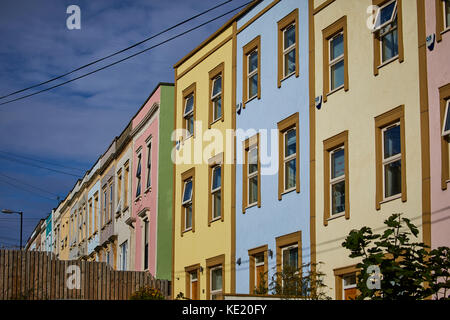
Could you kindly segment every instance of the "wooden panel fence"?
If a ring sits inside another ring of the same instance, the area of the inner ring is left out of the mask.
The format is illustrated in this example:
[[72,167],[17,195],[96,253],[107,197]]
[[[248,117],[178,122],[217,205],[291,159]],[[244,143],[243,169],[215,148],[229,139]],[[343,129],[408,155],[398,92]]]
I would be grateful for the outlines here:
[[60,300],[64,299],[107,300],[128,300],[132,293],[144,286],[148,286],[160,289],[166,298],[170,298],[170,281],[154,279],[148,272],[126,271],[116,271],[103,262],[73,261],[65,261],[57,260],[53,254],[45,252],[0,250],[0,300],[22,299],[35,300]]

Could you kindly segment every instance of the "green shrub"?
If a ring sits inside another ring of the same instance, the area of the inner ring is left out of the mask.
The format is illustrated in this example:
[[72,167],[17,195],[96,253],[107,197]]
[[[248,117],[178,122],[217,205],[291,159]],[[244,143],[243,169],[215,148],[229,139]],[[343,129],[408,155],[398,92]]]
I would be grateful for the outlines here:
[[165,296],[163,294],[159,289],[150,287],[151,286],[146,286],[139,289],[139,290],[135,292],[131,295],[130,300],[165,300]]

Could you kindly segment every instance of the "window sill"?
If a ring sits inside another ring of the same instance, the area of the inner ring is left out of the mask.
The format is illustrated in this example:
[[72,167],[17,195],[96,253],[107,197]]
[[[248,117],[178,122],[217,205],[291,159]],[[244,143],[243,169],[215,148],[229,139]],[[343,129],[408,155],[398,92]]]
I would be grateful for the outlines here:
[[383,199],[384,200],[380,202],[380,205],[390,202],[397,200],[402,198],[402,194],[398,194],[398,195],[393,196],[389,198]]
[[450,27],[448,27],[439,33],[442,35],[443,35],[449,32],[450,32]]
[[257,94],[251,98],[247,99],[245,102],[245,104],[247,104],[254,100],[259,99],[258,95]]
[[209,124],[209,127],[211,127],[217,123],[222,121],[223,117],[222,117],[220,118],[219,118],[213,121]]
[[126,206],[122,211],[124,214],[129,208],[129,206]]
[[214,219],[209,221],[210,224],[215,223],[213,222],[221,221],[222,217],[220,216],[221,217],[214,218]]
[[140,201],[142,197],[140,194],[134,201],[136,203]]
[[288,75],[283,77],[283,78],[279,81],[282,82],[288,79],[296,74],[296,71],[292,72],[292,73]]
[[258,206],[258,203],[256,203],[246,206],[246,210],[253,208]]
[[395,61],[399,60],[399,55],[396,56],[384,62],[376,68],[378,69],[378,70],[390,64]]
[[150,185],[144,192],[144,194],[148,194],[146,193],[151,192],[152,188]]
[[344,89],[345,87],[345,85],[341,85],[341,86],[334,89],[325,95],[328,97],[335,93]]
[[191,134],[191,135],[184,137],[183,136],[182,143],[184,144],[185,141],[191,138],[194,138],[194,134]]
[[183,234],[193,231],[192,228],[190,228],[185,230],[184,229]]
[[294,187],[288,190],[283,191],[281,194],[281,196],[283,196],[291,193],[296,191],[297,187]]
[[345,217],[345,212],[337,214],[336,214],[327,219],[327,221],[330,221],[335,220],[340,218]]

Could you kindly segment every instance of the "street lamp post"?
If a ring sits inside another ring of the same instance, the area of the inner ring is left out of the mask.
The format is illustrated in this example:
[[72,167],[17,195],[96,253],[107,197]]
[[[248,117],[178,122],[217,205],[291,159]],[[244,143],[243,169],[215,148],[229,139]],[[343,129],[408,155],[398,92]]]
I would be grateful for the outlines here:
[[6,209],[3,209],[2,212],[6,214],[19,214],[20,216],[20,250],[22,250],[22,238],[23,220],[23,212],[19,211],[14,211]]

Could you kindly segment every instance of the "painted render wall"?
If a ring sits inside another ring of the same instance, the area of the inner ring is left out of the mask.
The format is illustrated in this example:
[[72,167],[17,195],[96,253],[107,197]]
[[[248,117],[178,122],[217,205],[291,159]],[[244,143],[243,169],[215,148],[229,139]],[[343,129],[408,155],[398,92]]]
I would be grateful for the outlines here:
[[[173,289],[174,297],[182,291],[187,297],[185,267],[199,264],[206,270],[199,276],[200,299],[206,299],[207,286],[207,275],[206,260],[212,258],[223,255],[225,260],[223,292],[232,292],[234,285],[232,270],[234,264],[232,249],[232,214],[234,214],[232,207],[232,165],[225,165],[222,174],[223,183],[224,219],[215,221],[208,227],[208,163],[208,159],[223,152],[225,161],[230,155],[222,141],[215,141],[218,145],[206,155],[201,154],[205,148],[212,143],[203,138],[205,133],[212,133],[208,130],[209,82],[209,72],[224,61],[223,102],[222,109],[225,121],[217,121],[210,128],[220,131],[225,139],[225,130],[233,128],[232,117],[236,107],[231,103],[233,94],[232,85],[233,42],[232,44],[233,27],[229,26],[224,29],[213,39],[208,42],[204,46],[175,69],[176,81],[176,108],[175,129],[182,129],[184,102],[182,92],[195,82],[196,86],[195,119],[198,123],[194,125],[195,136],[184,140],[181,144],[181,148],[175,154],[178,160],[190,152],[193,160],[175,165],[174,206],[174,234]],[[181,232],[182,201],[183,185],[181,174],[195,167],[194,196],[194,214],[193,223],[196,230],[187,232]],[[195,145],[203,145],[202,152],[193,152]],[[180,139],[181,133],[175,138]],[[213,49],[220,44],[219,48]],[[182,77],[178,76],[184,73]]]
[[171,158],[173,144],[171,137],[174,126],[173,120],[174,114],[174,85],[161,85],[160,90],[159,129],[158,154],[158,168],[157,172],[158,180],[158,197],[157,242],[156,252],[157,256],[156,267],[156,278],[163,279],[171,280],[172,264],[172,206],[173,178],[173,166]]
[[[243,47],[257,36],[261,37],[260,57],[261,61],[261,99],[254,99],[247,103],[241,114],[236,114],[236,129],[253,130],[267,129],[268,151],[264,150],[261,143],[261,209],[256,206],[246,210],[245,214],[242,213],[243,181],[243,165],[236,165],[236,259],[241,258],[242,264],[236,267],[236,293],[241,294],[254,293],[249,291],[249,259],[248,250],[267,244],[269,249],[273,251],[273,258],[268,257],[269,282],[276,269],[276,237],[282,236],[298,231],[302,231],[302,247],[301,254],[303,263],[309,262],[309,241],[310,237],[309,228],[309,121],[309,92],[308,35],[308,1],[284,0],[277,4],[237,35],[237,103],[242,102],[243,60]],[[299,129],[300,183],[300,194],[295,191],[283,195],[282,201],[278,201],[278,135],[277,122],[299,112]],[[299,78],[294,75],[282,81],[281,88],[277,87],[278,33],[277,22],[289,14],[298,7],[299,34],[297,38],[299,45]],[[266,0],[259,4],[238,21],[238,29],[259,12],[270,4],[273,0]],[[271,174],[264,175],[263,157],[270,157],[273,162]],[[239,162],[245,138],[238,139],[236,143],[237,157]],[[274,138],[269,137],[272,129],[276,130]],[[265,136],[260,135],[260,140]]]
[[[380,68],[378,77],[374,75],[373,64],[373,36],[366,24],[367,17],[366,9],[372,4],[372,0],[336,0],[314,16],[315,90],[315,97],[323,94],[323,30],[345,15],[347,16],[349,91],[340,90],[328,96],[328,101],[322,105],[320,110],[315,110],[315,131],[316,135],[315,148],[316,181],[315,186],[316,205],[315,216],[317,261],[326,263],[319,269],[326,274],[325,283],[330,289],[326,293],[336,299],[335,269],[352,266],[360,261],[349,258],[349,251],[340,245],[352,229],[358,229],[364,226],[369,226],[377,232],[384,229],[383,221],[395,213],[402,213],[419,227],[420,232],[418,240],[422,242],[422,204],[421,139],[418,38],[417,1],[403,0],[403,28],[404,62],[396,60]],[[395,108],[404,104],[406,147],[406,168],[407,202],[398,199],[381,204],[381,210],[376,210],[375,117]],[[348,129],[350,218],[340,217],[329,221],[328,226],[324,226],[324,169],[324,141],[340,133]],[[314,9],[325,1],[314,1]]]
[[[443,246],[450,246],[450,184],[447,182],[447,189],[443,190],[441,186],[441,175],[442,171],[441,158],[441,125],[440,105],[439,88],[450,83],[450,65],[449,61],[450,45],[450,32],[442,33],[442,42],[436,42],[432,51],[427,50],[428,84],[429,106],[430,145],[431,177],[431,214],[432,230],[431,234],[432,248]],[[426,9],[426,36],[436,33],[436,1],[432,0],[425,1]]]
[[[135,133],[134,131],[144,119],[153,106],[160,103],[160,88],[158,88],[135,117],[132,121],[133,132],[134,134],[133,140],[132,169],[132,213],[134,218],[136,218],[135,227],[135,269],[140,271],[144,270],[144,226],[144,219],[148,219],[149,223],[149,229],[148,270],[152,275],[155,275],[156,267],[156,242],[157,212],[158,174],[156,169],[158,168],[158,139],[159,135],[158,128],[159,123],[158,118],[158,111]],[[150,136],[152,143],[152,157],[151,188],[147,189],[147,162],[148,156],[147,143]],[[139,152],[141,155],[141,194],[136,198],[137,184],[136,174],[138,165],[138,158]]]

